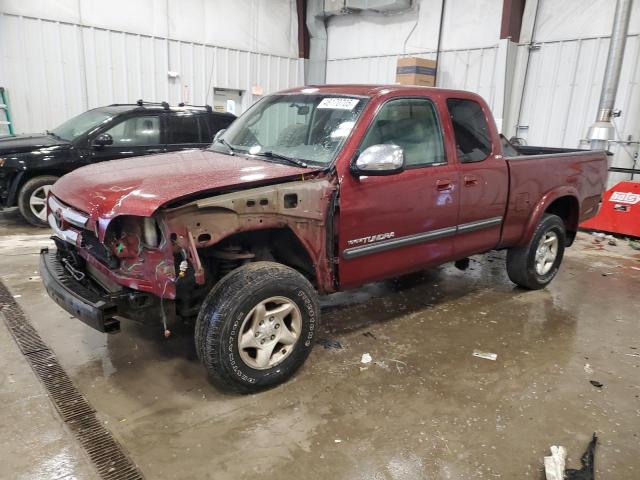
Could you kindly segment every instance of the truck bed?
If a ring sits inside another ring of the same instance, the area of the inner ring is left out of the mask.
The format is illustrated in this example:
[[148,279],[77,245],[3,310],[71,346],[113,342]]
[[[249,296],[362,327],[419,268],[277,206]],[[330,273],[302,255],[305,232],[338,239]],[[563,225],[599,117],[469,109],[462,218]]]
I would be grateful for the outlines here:
[[561,196],[568,196],[576,198],[580,207],[577,217],[570,222],[577,228],[578,223],[595,215],[606,185],[608,161],[606,151],[601,151],[540,147],[527,147],[517,146],[517,156],[508,155],[505,148],[505,158],[509,172],[509,196],[503,225],[501,246],[521,245],[527,241],[532,219],[537,219],[541,213],[552,201]]

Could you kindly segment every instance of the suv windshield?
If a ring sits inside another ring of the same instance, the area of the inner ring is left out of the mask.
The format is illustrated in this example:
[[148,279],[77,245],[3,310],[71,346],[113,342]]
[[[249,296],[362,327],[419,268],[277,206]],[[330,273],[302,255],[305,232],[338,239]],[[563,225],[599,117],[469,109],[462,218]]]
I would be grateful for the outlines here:
[[265,98],[256,104],[234,122],[212,146],[215,151],[226,152],[230,150],[275,159],[286,157],[307,163],[319,165],[327,165],[332,162],[335,156],[350,133],[367,100],[366,98],[324,94],[296,94],[292,95],[273,95]]
[[114,114],[100,109],[93,109],[85,112],[65,122],[48,133],[50,133],[59,138],[68,141],[72,141],[76,138],[103,123],[113,118]]

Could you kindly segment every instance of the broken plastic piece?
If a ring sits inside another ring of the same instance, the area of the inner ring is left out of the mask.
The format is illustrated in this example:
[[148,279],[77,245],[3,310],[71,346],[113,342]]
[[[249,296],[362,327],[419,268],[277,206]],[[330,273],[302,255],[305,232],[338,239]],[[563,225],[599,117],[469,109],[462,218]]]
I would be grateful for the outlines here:
[[371,355],[368,353],[364,353],[361,358],[361,363],[366,364],[371,363],[372,359]]
[[480,350],[474,350],[472,355],[476,357],[477,357],[489,360],[496,361],[497,357],[497,354],[495,353],[479,351]]
[[581,459],[582,468],[580,470],[570,469],[566,469],[564,478],[567,480],[595,480],[594,457],[595,449],[598,439],[595,433],[594,433],[591,441]]

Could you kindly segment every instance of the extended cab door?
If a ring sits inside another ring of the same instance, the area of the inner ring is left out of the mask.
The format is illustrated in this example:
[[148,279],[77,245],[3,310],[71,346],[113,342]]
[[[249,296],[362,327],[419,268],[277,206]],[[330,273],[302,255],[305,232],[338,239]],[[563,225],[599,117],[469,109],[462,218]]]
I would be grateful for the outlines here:
[[371,122],[358,149],[360,153],[370,146],[382,144],[396,144],[404,150],[405,168],[403,172],[387,176],[356,176],[348,174],[341,178],[338,225],[339,232],[338,247],[340,256],[338,270],[341,287],[355,286],[370,281],[422,269],[451,259],[453,255],[453,238],[457,224],[459,185],[456,165],[450,161],[445,153],[441,123],[435,104],[429,98],[395,98],[388,100],[381,106]]
[[485,105],[472,99],[450,98],[446,101],[453,130],[460,173],[460,186],[458,224],[455,246],[455,255],[459,258],[489,250],[497,246],[500,239],[501,229],[507,201],[509,180],[507,165],[501,154],[501,147],[497,141],[498,136],[490,113]]
[[129,116],[104,131],[101,131],[89,141],[94,142],[97,138],[104,134],[111,136],[112,144],[97,146],[92,143],[90,147],[90,160],[93,162],[116,159],[161,153],[165,151],[162,133],[162,114],[156,113],[142,113]]

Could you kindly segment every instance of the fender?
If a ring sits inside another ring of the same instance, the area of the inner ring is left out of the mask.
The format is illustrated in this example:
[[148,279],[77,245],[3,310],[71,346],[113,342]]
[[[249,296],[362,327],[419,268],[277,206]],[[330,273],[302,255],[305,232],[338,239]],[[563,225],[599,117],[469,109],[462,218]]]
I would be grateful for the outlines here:
[[7,199],[6,202],[6,206],[9,207],[16,206],[17,202],[18,186],[22,183],[21,181],[26,172],[23,170],[16,173],[11,180],[11,185],[9,186]]
[[547,208],[557,199],[563,197],[574,197],[580,206],[578,191],[574,186],[560,186],[545,193],[533,208],[528,221],[523,231],[523,233],[516,245],[521,246],[527,245]]
[[198,200],[182,206],[161,211],[160,216],[166,222],[168,235],[176,238],[176,245],[187,250],[188,244],[181,245],[182,238],[193,237],[196,249],[210,247],[237,233],[263,230],[288,228],[300,243],[313,263],[319,290],[329,292],[335,290],[326,247],[327,210],[336,187],[327,179],[319,178],[310,180],[291,182],[228,193]]

